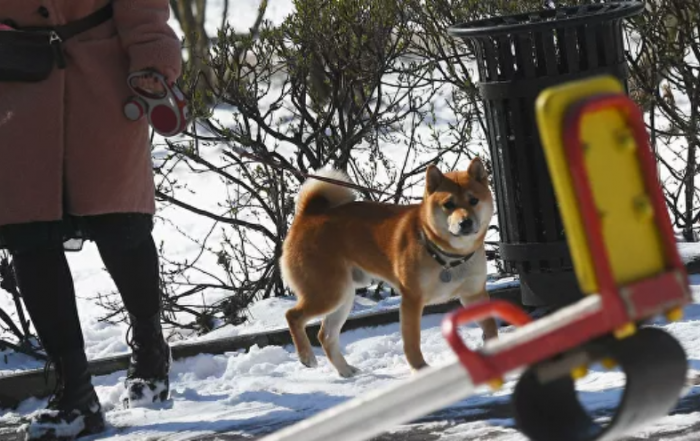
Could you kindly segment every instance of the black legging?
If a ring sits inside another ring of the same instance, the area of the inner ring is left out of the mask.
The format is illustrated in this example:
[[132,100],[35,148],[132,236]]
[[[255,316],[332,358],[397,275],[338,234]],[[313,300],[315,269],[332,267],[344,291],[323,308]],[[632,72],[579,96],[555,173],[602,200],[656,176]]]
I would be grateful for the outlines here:
[[[53,358],[74,351],[84,349],[84,342],[76,305],[74,285],[61,240],[50,234],[46,234],[48,224],[43,222],[2,228],[2,233],[12,255],[19,289],[30,317],[48,355]],[[151,317],[160,310],[161,294],[159,280],[159,267],[157,250],[151,234],[151,218],[145,215],[120,214],[83,217],[85,229],[97,245],[101,258],[119,291],[128,312],[138,318]],[[43,235],[48,239],[37,241]]]

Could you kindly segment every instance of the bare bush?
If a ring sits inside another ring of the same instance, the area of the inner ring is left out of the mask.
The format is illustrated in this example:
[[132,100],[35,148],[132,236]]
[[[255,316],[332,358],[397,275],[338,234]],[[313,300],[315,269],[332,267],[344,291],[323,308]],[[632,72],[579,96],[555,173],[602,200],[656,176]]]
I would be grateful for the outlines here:
[[[256,299],[289,294],[281,280],[278,264],[283,239],[293,216],[294,196],[305,178],[326,165],[346,171],[359,186],[362,199],[411,204],[420,196],[422,176],[427,164],[441,162],[449,169],[483,151],[483,144],[472,144],[471,122],[479,119],[473,83],[455,93],[454,84],[464,85],[470,74],[451,67],[452,77],[447,76],[445,52],[420,50],[420,43],[427,29],[418,19],[421,10],[407,8],[405,3],[374,0],[352,1],[297,0],[295,12],[277,27],[263,20],[254,36],[229,28],[221,29],[206,64],[214,76],[206,91],[216,105],[197,109],[200,122],[187,143],[169,143],[169,156],[160,163],[158,195],[164,206],[175,205],[217,223],[218,239],[196,238],[203,252],[199,256],[216,255],[218,274],[197,259],[185,262],[166,257],[167,264],[163,272],[171,309],[181,312],[186,299],[210,288],[229,292],[215,302],[187,311],[189,319],[181,323],[204,332],[220,319],[233,324],[246,319],[240,311]],[[187,200],[185,187],[169,177],[177,168],[219,176],[227,191],[216,209],[204,209]],[[209,282],[192,281],[206,273]],[[189,90],[193,89],[192,80],[202,76],[190,75]],[[452,42],[455,54],[462,45]],[[444,30],[432,38],[438,42]],[[430,32],[438,32],[436,23]]]
[[40,352],[41,347],[31,330],[29,321],[23,307],[14,272],[9,255],[4,250],[0,254],[0,288],[6,294],[10,295],[14,306],[14,310],[6,311],[0,308],[0,335],[7,334],[8,338],[0,338],[0,350],[10,350],[28,355],[38,359],[45,360],[46,358],[44,354]]
[[629,61],[632,77],[630,94],[649,115],[649,128],[656,152],[666,200],[676,229],[680,231],[685,241],[699,241],[700,197],[698,185],[698,150],[700,146],[700,41],[700,4],[683,0],[654,0],[646,3],[646,11],[629,26],[632,39]]

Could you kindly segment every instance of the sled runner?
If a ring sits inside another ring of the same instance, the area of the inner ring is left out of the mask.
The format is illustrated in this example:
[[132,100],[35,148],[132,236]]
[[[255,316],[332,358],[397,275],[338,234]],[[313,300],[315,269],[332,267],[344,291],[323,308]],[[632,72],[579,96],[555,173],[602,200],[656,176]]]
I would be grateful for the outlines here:
[[[681,319],[683,306],[691,301],[686,272],[678,254],[641,113],[614,77],[602,76],[555,86],[543,91],[536,103],[537,120],[546,157],[562,216],[578,282],[585,297],[579,301],[535,322],[516,305],[502,301],[481,302],[451,313],[443,320],[443,333],[459,360],[444,367],[429,368],[400,385],[356,398],[267,437],[263,441],[319,440],[350,441],[366,440],[398,424],[407,422],[472,395],[479,386],[500,387],[506,374],[520,374],[512,398],[515,420],[520,431],[534,441],[612,441],[667,414],[678,403],[687,375],[687,356],[677,340],[661,329],[640,326],[662,314],[670,321]],[[589,365],[596,363],[608,368],[619,366],[627,378],[621,401],[609,424],[601,425],[585,411],[576,394],[575,380],[585,376]],[[519,328],[487,343],[480,350],[469,349],[458,334],[459,325],[495,316]]]

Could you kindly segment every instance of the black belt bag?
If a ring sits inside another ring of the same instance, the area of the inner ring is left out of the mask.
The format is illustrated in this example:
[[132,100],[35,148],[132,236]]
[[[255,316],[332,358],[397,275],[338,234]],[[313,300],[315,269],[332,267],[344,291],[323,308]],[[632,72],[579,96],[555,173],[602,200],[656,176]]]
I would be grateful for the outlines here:
[[22,28],[15,30],[0,30],[0,82],[38,82],[46,79],[57,66],[60,70],[66,67],[62,44],[65,40],[105,22],[112,17],[112,6],[110,2],[107,6],[82,19],[54,28]]

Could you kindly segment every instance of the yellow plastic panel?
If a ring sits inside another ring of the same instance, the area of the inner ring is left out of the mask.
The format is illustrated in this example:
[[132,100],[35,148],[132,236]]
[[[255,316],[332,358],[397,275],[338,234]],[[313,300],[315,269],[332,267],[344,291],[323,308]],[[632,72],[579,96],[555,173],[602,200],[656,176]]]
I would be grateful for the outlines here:
[[614,280],[620,286],[658,273],[664,270],[663,245],[654,217],[653,209],[645,188],[642,173],[637,155],[637,149],[643,146],[637,146],[622,109],[609,109],[587,114],[582,117],[581,132],[582,139],[587,147],[585,151],[585,163],[595,203],[601,219],[602,233]]
[[586,240],[585,230],[573,188],[571,178],[562,140],[565,115],[570,106],[586,98],[603,93],[624,93],[622,86],[613,76],[600,76],[554,86],[544,90],[536,101],[536,116],[541,139],[554,189],[558,202],[575,271],[581,290],[587,295],[598,291],[591,253]]

